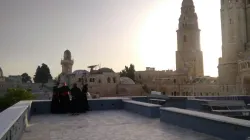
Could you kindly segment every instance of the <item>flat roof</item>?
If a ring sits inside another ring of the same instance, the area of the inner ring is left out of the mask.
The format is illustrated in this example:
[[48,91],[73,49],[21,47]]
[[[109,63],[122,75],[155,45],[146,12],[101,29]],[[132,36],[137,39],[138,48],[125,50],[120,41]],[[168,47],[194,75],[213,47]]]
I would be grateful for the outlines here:
[[33,116],[27,129],[23,134],[21,140],[45,140],[43,139],[52,140],[67,140],[65,139],[74,140],[109,140],[113,139],[120,140],[163,140],[167,139],[170,140],[181,140],[185,139],[200,140],[210,139],[217,140],[222,140],[217,138],[204,134],[196,132],[190,130],[167,124],[162,122],[158,119],[152,119],[141,116],[140,115],[124,111],[125,110],[118,110],[116,111],[93,111],[83,114],[76,116],[71,116],[67,114],[50,114]]

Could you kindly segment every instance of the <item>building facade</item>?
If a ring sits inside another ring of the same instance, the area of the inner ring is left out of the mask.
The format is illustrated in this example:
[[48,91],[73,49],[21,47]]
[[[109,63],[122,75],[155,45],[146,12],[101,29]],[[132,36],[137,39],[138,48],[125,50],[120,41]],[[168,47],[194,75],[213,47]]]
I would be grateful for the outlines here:
[[145,95],[141,85],[139,84],[135,84],[132,79],[122,77],[117,73],[115,73],[112,69],[108,68],[99,68],[98,65],[89,66],[90,70],[91,71],[83,70],[76,70],[72,72],[73,62],[71,58],[71,52],[67,49],[64,53],[64,58],[61,62],[62,67],[62,71],[58,79],[61,84],[66,83],[69,87],[73,87],[71,86],[76,83],[80,89],[84,84],[88,84],[89,91],[92,96],[95,95],[99,97],[123,96],[134,96]]
[[179,71],[183,71],[187,72],[189,78],[199,77],[204,76],[203,67],[203,54],[200,47],[200,30],[198,26],[198,18],[196,13],[194,4],[192,0],[183,0],[181,10],[181,14],[179,18],[179,23],[177,33],[177,41],[176,62],[176,70]]
[[250,0],[221,0],[221,19],[222,41],[222,56],[219,60],[218,70],[219,72],[219,84],[222,89],[227,89],[228,86],[233,87],[230,92],[234,92],[240,94],[245,94],[250,95],[250,71],[249,67],[250,61]]

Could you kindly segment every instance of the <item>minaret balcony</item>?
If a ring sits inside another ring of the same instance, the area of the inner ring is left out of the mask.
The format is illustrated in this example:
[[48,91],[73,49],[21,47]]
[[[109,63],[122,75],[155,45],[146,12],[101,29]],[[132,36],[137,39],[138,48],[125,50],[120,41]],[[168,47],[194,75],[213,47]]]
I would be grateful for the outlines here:
[[69,64],[73,65],[74,64],[74,60],[66,60],[62,59],[61,62],[61,64]]
[[239,60],[238,62],[238,66],[239,72],[250,72],[250,60]]

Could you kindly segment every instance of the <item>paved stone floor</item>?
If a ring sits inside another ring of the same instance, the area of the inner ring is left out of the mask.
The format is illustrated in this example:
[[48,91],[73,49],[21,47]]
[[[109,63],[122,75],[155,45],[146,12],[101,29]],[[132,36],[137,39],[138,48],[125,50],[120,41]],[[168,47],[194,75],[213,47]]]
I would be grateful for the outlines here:
[[33,116],[29,125],[26,131],[23,135],[21,140],[220,140],[218,139],[204,134],[193,132],[193,131],[162,123],[157,119],[151,119],[140,116],[136,114],[130,113],[122,110],[120,111],[96,111],[90,112],[86,114],[82,114],[78,116],[62,115],[45,115]]

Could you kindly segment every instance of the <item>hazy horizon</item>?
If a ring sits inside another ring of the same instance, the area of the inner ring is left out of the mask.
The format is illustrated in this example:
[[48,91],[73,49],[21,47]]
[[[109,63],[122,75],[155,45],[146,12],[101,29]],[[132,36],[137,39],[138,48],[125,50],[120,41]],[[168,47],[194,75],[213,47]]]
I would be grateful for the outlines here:
[[[182,0],[83,0],[45,0],[41,1],[23,0],[2,0],[0,3],[0,44],[1,49],[0,54],[0,65],[5,76],[10,75],[19,75],[26,72],[33,77],[37,67],[43,63],[48,65],[53,77],[57,76],[61,71],[60,61],[63,56],[63,52],[68,48],[71,52],[74,60],[73,71],[79,69],[87,69],[87,65],[99,64],[103,67],[108,67],[118,72],[131,63],[135,65],[136,70],[145,70],[145,67],[154,67],[158,70],[175,69],[175,52],[177,48],[177,38],[176,33]],[[218,60],[221,54],[220,1],[216,0],[193,0],[195,4],[200,30],[201,28],[201,47],[203,52],[204,70],[204,75],[218,76],[218,72],[217,68]]]

